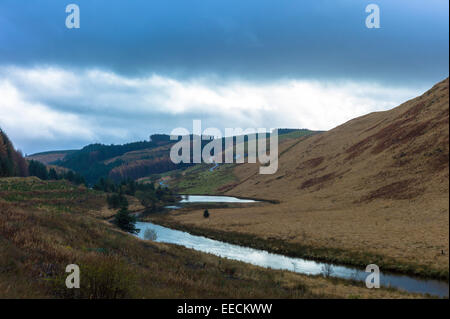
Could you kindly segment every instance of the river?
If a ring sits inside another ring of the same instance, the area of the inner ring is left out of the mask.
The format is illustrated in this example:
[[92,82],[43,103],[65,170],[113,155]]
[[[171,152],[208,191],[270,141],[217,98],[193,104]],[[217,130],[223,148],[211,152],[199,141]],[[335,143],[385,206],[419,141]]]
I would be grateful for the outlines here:
[[[222,257],[240,261],[267,268],[282,270],[287,270],[303,274],[312,275],[319,275],[323,273],[323,269],[328,265],[331,266],[331,276],[346,279],[358,280],[364,282],[369,273],[367,273],[363,270],[346,266],[336,265],[298,258],[289,257],[260,250],[227,243],[200,236],[196,236],[182,231],[172,229],[151,223],[147,222],[138,222],[136,226],[141,230],[138,235],[142,239],[146,230],[148,228],[153,229],[156,233],[157,237],[156,241],[160,242],[176,244],[199,251],[213,254]],[[448,297],[449,293],[449,286],[448,282],[439,280],[428,280],[411,276],[387,273],[380,272],[380,285],[387,287],[392,287],[411,292],[428,294],[441,297]],[[250,203],[257,201],[223,196],[197,196],[192,196],[184,197],[181,203],[216,202]]]

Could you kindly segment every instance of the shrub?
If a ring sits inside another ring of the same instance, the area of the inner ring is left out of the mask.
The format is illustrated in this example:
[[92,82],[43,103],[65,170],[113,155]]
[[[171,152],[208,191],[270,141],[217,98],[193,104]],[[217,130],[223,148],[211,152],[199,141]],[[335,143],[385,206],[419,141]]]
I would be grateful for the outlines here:
[[136,218],[130,214],[127,208],[128,207],[122,207],[115,216],[115,218],[114,222],[118,227],[124,231],[134,234],[140,233],[139,232],[139,228],[138,230],[135,226],[136,222]]

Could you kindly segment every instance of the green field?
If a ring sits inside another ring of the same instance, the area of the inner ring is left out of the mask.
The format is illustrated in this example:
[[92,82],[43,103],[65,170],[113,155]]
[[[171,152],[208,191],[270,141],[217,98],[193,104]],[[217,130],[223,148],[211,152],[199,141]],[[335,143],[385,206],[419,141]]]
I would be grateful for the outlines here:
[[181,175],[179,174],[175,175],[173,179],[169,181],[169,185],[180,193],[187,194],[215,194],[220,193],[220,188],[237,180],[233,174],[234,164],[221,164],[212,171],[209,170],[215,165],[209,164],[199,164],[185,170]]

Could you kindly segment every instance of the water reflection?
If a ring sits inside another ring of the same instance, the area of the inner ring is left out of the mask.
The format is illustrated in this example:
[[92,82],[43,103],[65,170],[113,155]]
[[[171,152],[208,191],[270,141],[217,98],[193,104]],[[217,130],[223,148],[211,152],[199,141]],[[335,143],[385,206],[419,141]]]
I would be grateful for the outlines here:
[[[138,222],[136,226],[141,230],[138,235],[141,239],[147,228],[155,230],[157,237],[156,241],[176,244],[199,251],[213,254],[222,257],[245,262],[255,265],[273,269],[288,270],[303,274],[314,275],[320,275],[323,271],[323,266],[328,264],[297,258],[293,258],[271,253],[261,250],[235,245],[214,240],[200,236],[195,236],[188,233],[145,222]],[[448,296],[449,292],[448,282],[433,280],[425,280],[409,276],[386,274],[381,273],[380,282],[382,286],[389,286],[405,290],[410,292],[425,293],[442,297]],[[358,269],[342,266],[332,265],[332,276],[347,279],[351,279],[360,281],[364,281],[368,273]]]
[[240,199],[235,197],[227,196],[219,196],[199,195],[183,195],[181,200],[180,203],[203,203],[207,202],[222,203],[252,203],[257,202],[257,201],[249,199]]

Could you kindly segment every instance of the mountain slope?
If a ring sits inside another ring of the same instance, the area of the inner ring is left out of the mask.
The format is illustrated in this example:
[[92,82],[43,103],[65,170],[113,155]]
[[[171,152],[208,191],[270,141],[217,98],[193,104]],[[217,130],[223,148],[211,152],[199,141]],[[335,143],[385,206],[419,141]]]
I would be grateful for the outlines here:
[[[47,165],[52,164],[70,169],[80,174],[86,179],[89,184],[94,184],[102,177],[108,177],[117,182],[128,179],[136,180],[148,176],[186,168],[194,164],[184,163],[176,164],[171,161],[170,156],[170,149],[178,141],[170,140],[170,135],[162,134],[155,134],[150,137],[150,141],[146,141],[136,142],[119,145],[90,144],[79,150],[58,151],[39,153],[31,155],[27,158],[42,162]],[[279,129],[280,141],[318,133],[306,129]],[[210,140],[202,140],[202,146],[208,144]],[[224,138],[221,143],[225,143]]]
[[231,195],[279,200],[280,204],[261,207],[223,210],[214,211],[208,221],[201,218],[201,212],[172,215],[174,222],[220,231],[224,230],[247,234],[263,239],[271,239],[308,248],[312,257],[348,263],[362,266],[375,261],[385,269],[414,272],[426,275],[448,276],[449,228],[449,126],[449,83],[447,78],[424,94],[389,111],[372,113],[352,120],[330,131],[312,136],[292,144],[288,147],[280,147],[279,168],[275,175],[259,175],[257,165],[245,164],[237,166],[233,173],[240,180],[232,184],[226,194]]
[[[125,154],[146,150],[150,152],[165,145],[172,145],[173,143],[168,135],[152,135],[150,141],[145,141],[116,145],[92,144],[84,147],[80,150],[66,154],[61,160],[52,163],[70,169],[84,176],[88,183],[94,184],[102,177],[111,177],[119,181],[129,177],[136,178],[130,174],[124,169],[117,169],[125,163]],[[115,173],[111,173],[115,169]]]
[[62,150],[58,151],[53,151],[36,153],[31,155],[27,155],[27,159],[38,161],[46,165],[49,165],[57,161],[62,160],[69,154],[76,152],[78,150]]
[[[411,199],[425,197],[434,192],[440,194],[449,189],[445,180],[448,175],[449,134],[448,127],[449,116],[448,99],[448,79],[435,86],[423,95],[407,102],[389,111],[372,113],[352,120],[330,131],[312,137],[298,144],[280,157],[279,171],[273,177],[256,174],[249,180],[236,187],[232,193],[243,192],[249,195],[269,196],[281,200],[312,193],[327,193],[337,200],[343,200],[353,203],[361,203],[379,199]],[[245,171],[250,168],[242,166],[237,170]],[[239,172],[238,176],[245,175]]]

